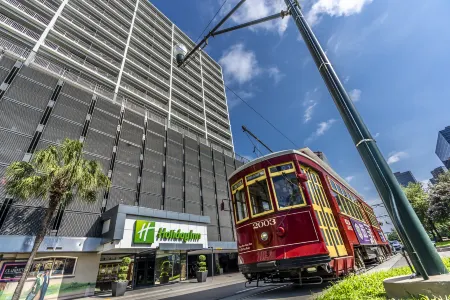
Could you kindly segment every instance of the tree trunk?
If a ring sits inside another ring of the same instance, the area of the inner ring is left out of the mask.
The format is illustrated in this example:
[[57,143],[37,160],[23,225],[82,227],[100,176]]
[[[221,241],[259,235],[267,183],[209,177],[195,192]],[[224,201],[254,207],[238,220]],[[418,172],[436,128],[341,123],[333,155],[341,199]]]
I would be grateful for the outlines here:
[[442,241],[442,237],[436,227],[433,221],[431,220],[429,220],[430,225],[432,229],[436,234],[436,242],[440,242]]
[[40,229],[35,238],[32,250],[28,259],[22,275],[17,285],[11,300],[19,300],[21,294],[29,272],[32,265],[35,257],[40,246],[46,234],[50,224],[59,202],[59,197],[50,196],[49,206],[42,221]]

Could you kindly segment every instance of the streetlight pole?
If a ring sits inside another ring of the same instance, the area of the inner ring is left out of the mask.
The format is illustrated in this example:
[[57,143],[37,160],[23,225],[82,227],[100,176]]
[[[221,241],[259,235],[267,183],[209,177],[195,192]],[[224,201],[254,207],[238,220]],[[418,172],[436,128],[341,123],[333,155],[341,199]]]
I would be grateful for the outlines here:
[[349,97],[315,36],[306,21],[296,0],[284,0],[309,50],[349,132],[362,159],[382,199],[384,204],[396,226],[397,230],[401,235],[409,251],[415,267],[426,280],[427,275],[435,275],[444,274],[448,272],[405,195],[393,175],[370,133]]
[[390,216],[398,233],[403,241],[415,268],[426,280],[429,275],[447,274],[447,270],[409,202],[392,173],[370,133],[349,97],[318,41],[305,19],[297,0],[284,0],[288,8],[288,12],[282,11],[278,14],[218,31],[219,27],[246,1],[241,0],[189,53],[184,45],[176,45],[174,52],[178,66],[181,67],[188,62],[189,57],[208,43],[208,38],[224,33],[254,25],[278,17],[282,18],[290,14],[293,18],[305,42],[345,124],[365,165]]

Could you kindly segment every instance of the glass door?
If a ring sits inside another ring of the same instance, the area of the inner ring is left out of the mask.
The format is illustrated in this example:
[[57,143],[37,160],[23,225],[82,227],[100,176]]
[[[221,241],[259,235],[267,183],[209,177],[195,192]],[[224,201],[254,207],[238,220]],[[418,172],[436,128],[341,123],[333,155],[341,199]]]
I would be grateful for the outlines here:
[[155,264],[156,252],[145,254],[136,256],[135,265],[135,286],[138,287],[147,286],[155,284]]

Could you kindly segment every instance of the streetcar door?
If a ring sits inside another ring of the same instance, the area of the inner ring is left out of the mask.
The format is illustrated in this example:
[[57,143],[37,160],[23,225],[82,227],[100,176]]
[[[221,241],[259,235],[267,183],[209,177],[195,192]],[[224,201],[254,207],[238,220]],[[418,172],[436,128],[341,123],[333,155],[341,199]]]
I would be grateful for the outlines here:
[[307,186],[316,216],[318,220],[321,231],[331,257],[346,256],[347,252],[345,247],[330,206],[329,201],[326,197],[319,175],[313,169],[302,166],[301,169],[308,176]]

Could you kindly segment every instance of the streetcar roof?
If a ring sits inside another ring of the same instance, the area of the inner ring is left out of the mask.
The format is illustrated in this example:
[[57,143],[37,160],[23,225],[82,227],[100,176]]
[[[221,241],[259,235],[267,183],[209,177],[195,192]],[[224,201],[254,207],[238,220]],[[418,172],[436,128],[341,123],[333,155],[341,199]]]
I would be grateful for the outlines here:
[[299,150],[284,150],[268,154],[251,161],[241,166],[234,171],[228,178],[229,181],[234,175],[243,170],[251,166],[261,162],[272,158],[290,154],[296,154],[307,158],[321,166],[323,169],[331,175],[343,185],[362,200],[364,198],[353,188],[341,177],[326,163],[321,159],[312,151],[306,147]]

